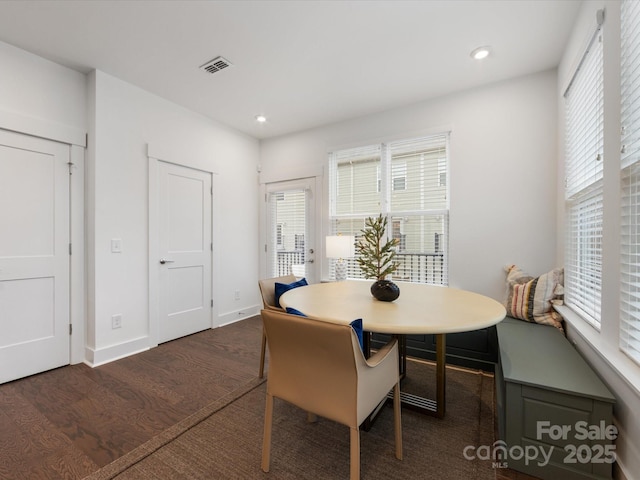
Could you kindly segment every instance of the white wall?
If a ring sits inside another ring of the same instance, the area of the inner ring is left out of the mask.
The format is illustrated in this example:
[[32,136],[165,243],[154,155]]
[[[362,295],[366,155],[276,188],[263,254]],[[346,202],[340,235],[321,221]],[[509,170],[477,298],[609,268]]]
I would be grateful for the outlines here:
[[2,68],[2,80],[0,84],[0,110],[65,128],[84,131],[86,127],[86,96],[85,87],[86,77],[82,74],[7,44],[0,42],[0,57]]
[[[516,263],[532,274],[541,274],[556,266],[555,234],[556,230],[556,83],[556,71],[549,71],[401,108],[262,142],[260,155],[263,178],[282,176],[288,171],[321,169],[327,165],[327,151],[337,147],[355,146],[392,138],[409,138],[413,136],[451,130],[450,171],[451,200],[450,217],[450,285],[478,292],[502,301],[504,289],[504,265]],[[323,204],[323,231],[319,232],[315,245],[321,245],[327,229],[328,204]],[[327,182],[324,178],[325,198]]]
[[[215,262],[214,281],[215,325],[249,316],[257,311],[258,217],[257,169],[259,148],[257,140],[234,131],[102,72],[98,71],[89,76],[89,89],[93,96],[89,110],[96,116],[90,120],[88,163],[88,179],[93,197],[88,215],[89,234],[88,265],[96,283],[89,287],[89,324],[94,326],[88,334],[87,357],[91,363],[98,364],[151,346],[148,301],[149,293],[148,270],[148,145],[155,151],[166,152],[169,160],[214,172],[216,223],[214,227]],[[109,247],[112,238],[122,238],[122,253],[112,254]],[[110,317],[115,314],[122,314],[122,328],[113,330]],[[241,301],[234,300],[235,290],[240,290]]]
[[[558,197],[562,200],[564,169],[563,143],[564,139],[564,105],[563,94],[596,26],[596,11],[605,8],[605,20],[602,31],[604,55],[604,96],[605,100],[604,117],[604,204],[601,330],[597,331],[566,309],[562,312],[568,322],[567,335],[617,397],[614,412],[615,420],[620,434],[616,442],[618,476],[624,475],[628,479],[640,478],[640,420],[636,414],[640,409],[640,367],[634,363],[619,350],[619,252],[620,246],[619,227],[620,103],[620,1],[584,1],[577,19],[567,48],[559,68],[557,97],[558,101],[559,134],[558,165]],[[558,231],[557,236],[558,258],[564,258],[563,243],[564,234],[563,219],[563,201],[558,201]]]

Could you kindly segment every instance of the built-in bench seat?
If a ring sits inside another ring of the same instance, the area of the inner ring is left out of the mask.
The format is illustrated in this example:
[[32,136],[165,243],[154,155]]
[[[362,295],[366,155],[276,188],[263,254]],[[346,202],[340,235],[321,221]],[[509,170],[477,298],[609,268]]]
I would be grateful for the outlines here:
[[614,396],[558,328],[523,321],[507,317],[497,327],[499,355],[496,371],[496,387],[499,436],[506,455],[496,461],[496,467],[507,467],[545,479],[610,479],[612,475],[612,461],[616,457],[612,438],[617,434],[613,425],[613,412]]

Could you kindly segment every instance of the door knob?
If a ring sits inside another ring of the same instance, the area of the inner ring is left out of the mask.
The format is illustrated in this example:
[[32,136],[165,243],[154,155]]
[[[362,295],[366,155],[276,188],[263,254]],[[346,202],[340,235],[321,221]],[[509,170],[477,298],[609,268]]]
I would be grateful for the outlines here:
[[315,260],[311,259],[306,262],[307,263],[314,263],[314,261]]
[[172,260],[167,260],[163,258],[164,259],[160,259],[160,264],[171,263],[175,262]]

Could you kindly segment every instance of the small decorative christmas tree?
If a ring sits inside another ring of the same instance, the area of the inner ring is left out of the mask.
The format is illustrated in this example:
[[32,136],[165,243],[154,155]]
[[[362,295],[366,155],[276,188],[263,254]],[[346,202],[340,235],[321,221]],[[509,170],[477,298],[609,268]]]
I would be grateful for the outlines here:
[[373,278],[377,280],[384,280],[386,276],[396,271],[398,267],[398,263],[394,261],[396,254],[395,246],[399,243],[396,239],[391,239],[383,243],[387,226],[387,218],[380,215],[376,218],[369,217],[365,221],[365,227],[362,231],[362,237],[356,242],[355,246],[357,254],[356,259],[365,278]]

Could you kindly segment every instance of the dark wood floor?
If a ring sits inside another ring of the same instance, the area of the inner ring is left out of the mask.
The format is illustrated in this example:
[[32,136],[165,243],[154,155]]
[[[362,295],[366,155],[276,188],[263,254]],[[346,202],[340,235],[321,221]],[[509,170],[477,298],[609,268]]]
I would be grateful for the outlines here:
[[92,369],[84,364],[69,366],[0,385],[0,479],[79,479],[107,464],[218,398],[232,391],[257,376],[262,328],[260,317],[253,318],[213,330],[209,330],[164,344],[151,350]]
[[539,478],[520,472],[510,469],[506,468],[504,469],[496,470],[496,480],[540,480]]
[[[65,367],[16,381],[0,385],[0,479],[15,480],[60,479],[80,479],[135,448],[169,427],[257,376],[262,328],[260,317],[253,318],[213,330],[209,330],[164,344],[151,350],[92,369],[83,364]],[[496,470],[496,480],[536,480],[532,477],[511,470]]]

